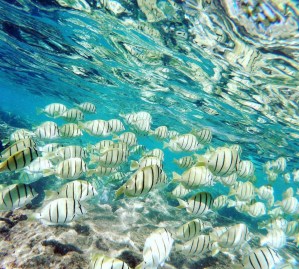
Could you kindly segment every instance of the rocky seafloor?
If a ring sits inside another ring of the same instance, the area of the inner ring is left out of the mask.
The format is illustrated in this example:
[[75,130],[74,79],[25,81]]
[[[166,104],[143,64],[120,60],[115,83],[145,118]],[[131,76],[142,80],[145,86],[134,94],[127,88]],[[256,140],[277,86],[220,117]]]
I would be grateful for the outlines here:
[[[98,204],[88,207],[88,214],[68,226],[47,226],[32,218],[33,209],[19,209],[12,212],[0,212],[0,269],[35,268],[55,268],[59,269],[68,268],[76,269],[83,268],[88,268],[91,254],[96,252],[103,253],[112,257],[116,257],[125,261],[132,269],[142,261],[142,251],[145,240],[152,231],[159,227],[166,227],[171,230],[182,224],[182,213],[176,208],[171,209],[161,206],[161,199],[157,198],[154,202],[151,196],[142,202],[138,200],[120,201],[117,206]],[[229,268],[230,260],[224,254],[220,254],[215,257],[202,257],[194,259],[187,258],[173,249],[170,258],[163,268],[179,268],[184,269],[191,268]]]

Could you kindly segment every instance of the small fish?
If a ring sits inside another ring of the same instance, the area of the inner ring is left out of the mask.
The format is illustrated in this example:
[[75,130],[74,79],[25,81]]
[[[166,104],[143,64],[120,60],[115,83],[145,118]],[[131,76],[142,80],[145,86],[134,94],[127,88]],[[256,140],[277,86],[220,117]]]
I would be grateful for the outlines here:
[[70,109],[68,109],[68,110],[61,114],[61,117],[67,121],[72,122],[76,122],[84,120],[84,115],[81,110],[74,108]]
[[55,169],[48,169],[44,170],[44,176],[49,176],[53,174],[58,177],[62,179],[78,179],[84,173],[87,171],[87,167],[85,162],[80,158],[70,158],[59,163]]
[[257,189],[255,189],[255,191],[260,199],[264,200],[268,200],[272,198],[274,193],[274,191],[273,187],[268,185],[264,185]]
[[69,146],[61,147],[56,150],[53,154],[49,154],[48,153],[47,158],[52,159],[52,158],[56,160],[61,161],[71,158],[81,158],[85,159],[87,156],[85,149],[79,146],[71,145]]
[[183,157],[179,159],[174,159],[174,163],[178,165],[181,168],[187,168],[187,169],[192,167],[195,163],[195,161],[193,157],[191,156],[185,156],[187,157]]
[[94,254],[92,256],[89,268],[90,269],[130,269],[130,267],[124,262],[120,260],[115,258],[111,258],[102,254]]
[[14,154],[4,161],[5,162],[0,163],[0,174],[1,172],[10,171],[14,171],[19,170],[27,166],[28,165],[39,156],[39,154],[35,147],[28,147]]
[[133,171],[144,167],[153,165],[157,165],[162,168],[163,168],[163,164],[161,160],[157,157],[151,156],[145,156],[140,159],[139,162],[135,161],[131,161],[130,170]]
[[199,235],[192,239],[182,245],[178,244],[176,244],[176,250],[179,251],[183,252],[186,255],[191,256],[195,256],[195,254],[198,258],[199,256],[204,254],[211,250],[213,242],[211,242],[211,237],[208,235]]
[[275,161],[272,163],[271,168],[275,173],[283,173],[285,171],[287,164],[286,159],[283,157],[278,158],[276,161]]
[[89,102],[86,102],[79,104],[78,107],[82,112],[86,113],[95,114],[96,112],[96,106],[93,104]]
[[16,142],[7,148],[3,150],[0,154],[0,160],[7,159],[19,151],[29,147],[34,148],[32,147],[36,147],[36,143],[30,138],[25,138],[27,139],[20,140]]
[[172,196],[176,198],[183,198],[189,193],[190,193],[191,190],[187,189],[181,184],[179,184],[171,193]]
[[298,220],[296,221],[291,221],[287,223],[287,226],[285,230],[284,230],[287,236],[294,236],[294,235],[299,233],[299,224]]
[[62,137],[70,137],[68,138],[82,136],[83,134],[78,125],[74,123],[69,123],[64,125],[59,128],[59,132]]
[[59,137],[60,136],[59,131],[58,125],[54,122],[49,121],[45,122],[36,128],[35,133],[38,138],[43,139],[54,139]]
[[150,131],[151,126],[151,122],[148,120],[138,120],[131,124],[131,125],[135,131],[139,134],[149,133]]
[[282,210],[285,214],[292,214],[296,213],[299,207],[299,203],[297,199],[294,197],[289,197],[287,198],[286,198],[281,201],[277,201],[275,204],[275,206],[280,206]]
[[248,160],[243,160],[245,161],[240,161],[239,164],[237,171],[237,173],[238,177],[246,179],[251,178],[254,174],[255,169],[253,164],[252,162]]
[[96,153],[97,152],[99,153],[100,151],[108,149],[111,145],[113,145],[114,142],[111,140],[103,140],[94,145],[89,145],[87,146],[87,150],[90,152]]
[[31,162],[28,166],[24,167],[25,168],[23,170],[27,173],[42,173],[43,171],[43,170],[52,168],[53,165],[52,164],[47,158],[43,157],[37,157],[36,159]]
[[168,130],[167,126],[162,126],[158,127],[153,131],[150,132],[150,135],[152,135],[156,138],[160,140],[166,139],[168,136]]
[[198,131],[194,130],[191,133],[195,135],[196,136],[199,143],[204,145],[210,143],[212,139],[212,133],[210,129],[205,128],[203,129]]
[[225,195],[221,195],[219,196],[214,199],[213,208],[213,209],[218,210],[226,206],[227,206],[228,202],[228,197]]
[[274,229],[274,230],[267,232],[269,233],[265,236],[262,236],[260,239],[260,245],[263,246],[267,245],[268,246],[275,249],[279,249],[285,246],[286,244],[286,236],[284,232],[280,229]]
[[178,182],[182,184],[185,187],[189,189],[196,189],[200,187],[213,185],[213,176],[212,174],[206,167],[202,166],[194,166],[184,172],[181,176],[175,172],[173,172],[173,182]]
[[262,248],[255,249],[249,256],[244,259],[243,264],[243,268],[248,269],[270,269],[274,268],[277,264],[281,263],[283,259],[282,258],[276,251],[268,247],[260,247]]
[[129,155],[129,151],[116,148],[109,148],[103,152],[100,156],[96,156],[96,155],[91,156],[91,159],[90,164],[97,163],[102,166],[107,167],[115,167],[119,166],[123,163],[127,161]]
[[175,138],[176,137],[180,135],[177,131],[172,130],[168,132],[168,135],[169,139]]
[[250,182],[248,181],[244,183],[243,182],[239,182],[239,184],[237,188],[235,189],[231,189],[229,195],[229,196],[234,195],[235,195],[238,200],[243,201],[247,201],[251,200],[254,196],[255,195],[254,188],[253,184]]
[[284,199],[287,198],[295,196],[294,195],[294,191],[292,187],[290,187],[285,191],[284,191],[282,195]]
[[31,202],[37,195],[37,194],[33,188],[29,185],[28,185],[20,183],[18,184],[9,185],[0,191],[0,211],[8,211],[23,207],[27,204]]
[[190,198],[187,202],[182,200],[178,198],[179,205],[178,208],[186,208],[186,211],[191,214],[200,215],[204,215],[210,211],[212,207],[213,203],[213,198],[211,194],[206,192],[200,192]]
[[88,134],[95,136],[101,136],[105,137],[111,135],[111,128],[108,122],[103,120],[90,120],[92,121],[83,122],[79,122],[78,125],[80,129],[84,129]]
[[202,147],[197,140],[196,136],[195,136],[192,134],[184,134],[175,137],[171,139],[169,143],[164,143],[164,147],[168,147],[172,150],[176,152],[184,151],[188,151],[190,152],[195,151],[201,148]]
[[115,140],[121,141],[122,142],[128,144],[128,146],[133,146],[137,145],[137,138],[135,134],[131,132],[125,132],[118,136],[114,135],[113,138]]
[[87,181],[81,180],[77,180],[64,184],[61,188],[58,193],[58,197],[61,198],[71,198],[79,201],[83,201],[91,198],[97,195],[98,194],[96,190],[92,184]]
[[220,177],[220,179],[221,183],[225,186],[231,187],[232,186],[236,183],[237,179],[237,173],[234,173],[229,176],[225,177]]
[[217,227],[213,227],[212,231],[209,234],[212,238],[218,240],[216,239],[220,238],[221,235],[228,231],[229,227],[225,226],[221,226]]
[[143,258],[142,267],[139,268],[148,269],[156,269],[160,266],[163,266],[170,254],[174,240],[173,239],[171,233],[164,228],[160,228],[151,233],[150,235],[146,240],[144,245],[143,252]]
[[155,148],[157,149],[154,149],[145,153],[144,156],[153,156],[158,158],[162,161],[164,161],[164,153],[161,149]]
[[242,153],[242,147],[238,144],[233,144],[235,145],[231,145],[229,148],[233,150],[237,151],[237,152],[239,155],[240,157]]
[[26,129],[18,129],[11,134],[9,139],[3,139],[2,142],[3,145],[7,145],[9,143],[14,143],[20,140],[23,140],[29,138],[35,137],[36,135],[35,133],[30,131]]
[[236,150],[234,150],[227,148],[223,147],[221,148],[217,148],[214,153],[211,154],[207,161],[207,166],[208,168],[214,175],[219,176],[228,176],[232,174],[238,170],[238,166],[240,161],[239,156]]
[[120,132],[125,130],[125,128],[123,124],[120,120],[116,119],[112,119],[108,121],[108,122],[111,132],[115,133],[116,132]]
[[71,198],[58,198],[48,203],[42,208],[40,213],[38,213],[34,214],[35,217],[40,220],[43,224],[48,225],[55,225],[68,224],[82,215],[84,215],[86,212],[85,208],[82,206],[80,202]]
[[244,210],[253,218],[260,217],[266,214],[266,208],[264,203],[260,202],[257,202],[250,205],[245,206]]
[[117,170],[115,167],[105,167],[100,165],[98,166],[94,169],[89,169],[87,172],[87,176],[90,177],[94,175],[96,175],[100,177],[107,176],[118,171]]
[[37,114],[45,113],[47,115],[45,116],[56,118],[62,115],[67,109],[65,105],[58,103],[53,103],[48,105],[43,109],[37,109]]
[[245,242],[249,241],[251,237],[248,229],[246,225],[242,223],[240,223],[232,226],[218,238],[213,238],[212,236],[212,240],[218,242],[218,245],[222,248],[236,248],[234,247],[240,246]]
[[195,219],[188,222],[176,229],[175,235],[177,239],[186,241],[191,239],[199,235],[203,231],[212,227],[210,223],[206,222],[201,221],[203,220],[197,219]]
[[152,189],[164,184],[168,181],[166,175],[161,168],[157,165],[151,165],[153,166],[148,166],[140,169],[136,171],[124,185],[119,188],[116,192],[116,197],[121,196],[119,195],[124,194],[129,197],[135,197],[141,195],[146,194],[152,190]]
[[47,155],[47,153],[53,152],[57,150],[59,148],[63,146],[62,144],[56,143],[51,143],[37,148],[39,149],[37,150],[41,151],[43,156]]

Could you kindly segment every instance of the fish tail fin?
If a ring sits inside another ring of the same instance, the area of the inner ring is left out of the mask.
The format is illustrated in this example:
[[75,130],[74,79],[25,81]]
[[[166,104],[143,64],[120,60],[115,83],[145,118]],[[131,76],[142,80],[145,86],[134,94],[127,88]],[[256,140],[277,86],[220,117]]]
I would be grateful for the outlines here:
[[120,195],[124,194],[125,186],[121,186],[115,193],[115,198],[117,199]]
[[44,111],[44,109],[40,108],[36,108],[36,114],[39,115],[43,113]]
[[230,196],[232,196],[236,194],[236,190],[235,190],[231,188],[228,194],[228,198]]
[[281,201],[276,201],[274,204],[275,207],[280,206],[281,206]]
[[78,128],[82,130],[83,128],[84,130],[84,122],[80,121],[79,121],[77,125],[78,125]]
[[2,139],[1,142],[3,146],[5,146],[9,144],[10,142],[10,140],[8,139]]
[[181,244],[175,244],[175,249],[176,251],[180,251],[180,253],[183,249],[183,245]]
[[139,167],[139,163],[136,161],[132,160],[130,166],[130,171],[133,171],[138,169]]
[[95,171],[95,169],[89,169],[86,173],[87,178],[88,177],[92,177],[94,175]]
[[41,218],[41,217],[40,213],[31,213],[26,216],[28,217],[26,221],[31,221],[32,222]]
[[55,172],[53,169],[44,169],[43,172],[44,177],[50,176],[56,173]]
[[91,144],[87,144],[86,148],[87,152],[92,152],[93,150],[93,145]]
[[228,208],[233,207],[237,204],[236,203],[234,200],[229,199],[228,202],[227,206]]
[[165,142],[163,142],[163,149],[164,149],[169,147],[169,143]]
[[195,155],[196,159],[196,164],[194,165],[199,166],[206,166],[207,162],[207,160],[204,156],[200,155],[195,154],[197,155]]
[[176,207],[180,209],[188,207],[188,203],[185,201],[181,199],[177,198],[178,203],[179,201],[179,206]]
[[181,177],[178,173],[174,172],[173,173],[173,182],[180,182]]
[[135,269],[143,269],[143,267],[144,263],[142,262],[136,266]]
[[94,155],[91,155],[90,160],[90,164],[94,164],[98,162],[98,156]]
[[118,140],[119,138],[119,136],[115,134],[113,134],[112,139],[113,140]]

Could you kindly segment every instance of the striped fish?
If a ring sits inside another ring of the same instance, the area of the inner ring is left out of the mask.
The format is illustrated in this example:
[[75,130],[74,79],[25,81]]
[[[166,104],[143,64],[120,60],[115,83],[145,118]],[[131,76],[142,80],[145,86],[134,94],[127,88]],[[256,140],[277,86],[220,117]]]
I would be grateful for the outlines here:
[[39,173],[43,172],[43,170],[52,168],[53,165],[52,164],[47,158],[43,157],[38,157],[34,160],[27,166],[23,169],[26,173]]
[[111,128],[108,122],[103,120],[90,120],[92,121],[83,122],[79,122],[78,124],[79,128],[83,129],[89,134],[95,136],[104,136],[102,137],[109,136],[111,133]]
[[288,222],[286,229],[285,228],[286,235],[290,236],[294,236],[294,235],[299,233],[299,222],[298,220],[296,221],[292,221]]
[[272,163],[271,168],[275,173],[281,173],[285,171],[287,165],[286,160],[284,157],[281,157],[279,158],[275,161]]
[[162,161],[164,161],[164,153],[161,149],[157,148],[155,149],[154,149],[150,151],[145,153],[144,156],[154,156],[158,158]]
[[299,203],[297,199],[298,198],[293,197],[290,197],[286,198],[281,201],[277,201],[275,204],[276,206],[280,206],[284,213],[287,214],[292,214],[296,213],[299,208]]
[[271,269],[275,268],[276,265],[280,264],[283,260],[281,256],[274,250],[268,247],[260,247],[262,248],[255,249],[249,256],[244,259],[243,263],[243,267],[247,269]]
[[94,169],[89,169],[87,172],[87,176],[90,177],[94,175],[96,175],[100,177],[107,176],[115,172],[117,172],[117,169],[113,167],[105,167],[100,165],[98,166]]
[[260,238],[260,245],[263,246],[267,245],[268,246],[275,249],[279,249],[285,246],[287,242],[286,239],[287,239],[286,235],[283,230],[279,229],[275,229],[270,231],[269,231],[267,235]]
[[4,139],[2,140],[2,144],[5,145],[9,143],[14,143],[20,140],[22,140],[36,136],[35,133],[30,131],[26,129],[18,129],[11,134],[9,139]]
[[153,166],[148,166],[138,170],[133,174],[127,182],[116,191],[116,197],[121,196],[119,195],[124,194],[129,197],[135,197],[141,195],[146,194],[152,190],[154,188],[158,187],[159,185],[163,185],[167,182],[167,178],[166,175],[161,168],[157,165],[151,165]]
[[131,125],[136,132],[140,134],[145,133],[149,133],[150,131],[151,126],[151,122],[148,120],[138,120],[131,124]]
[[260,202],[257,202],[250,205],[246,206],[245,207],[245,211],[252,217],[257,218],[255,217],[260,217],[266,214],[266,207],[264,203]]
[[234,173],[229,176],[225,177],[220,177],[220,180],[222,184],[229,187],[234,185],[236,183],[237,179],[237,173]]
[[75,137],[82,136],[83,134],[78,125],[74,123],[69,123],[64,125],[59,128],[59,132],[62,137]]
[[65,105],[58,103],[53,103],[48,105],[43,109],[37,109],[37,114],[45,113],[46,116],[56,118],[62,115],[67,109]]
[[135,161],[131,161],[130,170],[132,171],[143,168],[144,167],[148,166],[157,165],[163,169],[163,165],[162,161],[158,158],[153,156],[144,156],[146,157],[142,157],[139,162]]
[[116,119],[112,119],[108,121],[108,123],[110,127],[111,132],[120,132],[125,130],[125,128],[123,124],[120,120]]
[[82,111],[78,109],[74,108],[70,109],[68,109],[68,110],[61,114],[61,117],[65,120],[71,122],[76,122],[84,120],[84,115]]
[[41,139],[54,139],[59,137],[59,132],[58,125],[54,122],[49,121],[45,122],[39,126],[37,128],[35,131],[36,136]]
[[268,200],[272,198],[274,193],[274,190],[272,186],[267,185],[265,186],[261,186],[260,188],[256,189],[255,190],[255,191],[258,195],[259,198],[263,200]]
[[190,194],[190,190],[185,188],[182,184],[179,184],[171,193],[171,195],[175,197],[176,198],[181,198],[185,197],[189,192]]
[[254,185],[250,182],[249,181],[244,183],[242,182],[237,182],[239,183],[236,189],[231,189],[229,195],[229,196],[234,195],[235,195],[236,198],[241,201],[248,201],[254,198],[255,193],[254,190]]
[[90,152],[97,153],[95,152],[100,152],[101,150],[109,148],[114,142],[111,140],[103,140],[94,145],[89,145],[87,146],[87,150]]
[[78,108],[83,112],[92,114],[96,113],[96,109],[95,105],[89,102],[85,102],[80,104],[79,103]]
[[8,211],[23,207],[27,204],[31,202],[37,195],[37,194],[33,188],[29,185],[24,184],[20,183],[22,184],[14,184],[7,187],[0,191],[0,211]]
[[102,254],[94,254],[92,257],[89,268],[90,269],[130,269],[130,267],[124,262],[120,260],[115,258],[111,258],[106,256]]
[[232,150],[234,150],[238,152],[239,156],[241,156],[242,152],[242,147],[238,144],[233,144],[235,145],[231,145],[229,148]]
[[212,207],[213,203],[213,198],[211,194],[206,192],[200,192],[190,198],[187,202],[180,199],[179,198],[177,199],[180,205],[179,204],[178,208],[186,208],[186,211],[191,214],[199,215],[204,215],[210,211]]
[[190,189],[196,189],[200,187],[207,186],[211,186],[213,183],[213,176],[211,172],[206,167],[202,166],[193,166],[182,174],[182,176],[179,175],[175,172],[173,172],[173,182],[178,182],[182,184],[185,188]]
[[238,177],[246,179],[251,178],[254,174],[255,170],[254,166],[252,162],[248,160],[244,160],[246,161],[240,161],[239,165],[238,166],[237,173]]
[[113,136],[113,139],[116,140],[120,141],[129,145],[129,146],[133,146],[137,145],[137,138],[135,134],[131,132],[126,132],[118,136]]
[[195,219],[190,221],[176,229],[175,236],[176,234],[176,239],[182,240],[186,241],[191,239],[197,236],[203,231],[212,227],[210,223],[204,222],[199,219]]
[[80,202],[71,198],[59,198],[50,202],[43,207],[40,213],[35,214],[35,217],[40,220],[43,224],[48,225],[56,225],[67,224],[78,218],[80,216],[85,214],[86,212],[85,208],[82,206]]
[[4,150],[0,153],[0,160],[7,159],[19,151],[20,151],[26,148],[31,147],[31,148],[36,147],[36,143],[30,138],[25,138],[27,139],[20,140],[16,142]]
[[213,240],[217,241],[219,246],[222,248],[234,248],[238,246],[240,246],[244,243],[250,240],[250,234],[248,229],[246,225],[242,223],[241,223],[230,227],[230,228],[217,239],[218,238],[213,238]]
[[225,226],[217,226],[219,227],[214,227],[210,233],[208,234],[210,235],[212,239],[216,239],[216,240],[223,234],[228,231],[229,227]]
[[171,139],[169,145],[172,145],[171,141],[177,147],[171,146],[171,147],[174,151],[178,151],[177,148],[178,148],[182,151],[191,151],[189,152],[195,151],[201,148],[201,146],[197,140],[196,136],[195,136],[192,134],[182,134],[184,135],[180,135]]
[[197,138],[198,142],[201,144],[207,144],[211,142],[212,138],[212,133],[210,129],[204,128],[204,129],[197,131],[192,131],[192,135],[193,133]]
[[61,161],[71,158],[86,158],[87,156],[85,149],[79,146],[71,145],[72,146],[68,146],[62,147],[58,149],[52,154],[47,155],[47,156],[49,159],[53,158],[58,160]]
[[212,173],[217,176],[228,176],[232,174],[237,171],[240,160],[237,151],[229,149],[230,148],[220,147],[222,148],[217,148],[214,153],[212,153],[208,160],[207,166]]
[[53,174],[62,179],[77,179],[81,176],[87,171],[87,167],[85,162],[80,158],[70,158],[59,163],[55,169],[52,169],[44,170],[44,176],[49,176]]
[[23,168],[30,164],[30,163],[38,157],[38,151],[33,147],[28,147],[14,154],[6,160],[4,162],[0,163],[0,172],[11,171],[15,171]]
[[195,161],[193,157],[191,156],[187,156],[183,157],[179,159],[174,159],[174,163],[178,165],[181,168],[187,168],[187,169],[192,167],[195,163]]
[[167,126],[161,126],[157,128],[153,131],[150,131],[150,134],[154,136],[156,138],[162,140],[167,138],[168,136],[168,130]]
[[58,193],[58,197],[63,198],[71,198],[80,201],[86,200],[95,196],[98,194],[96,190],[92,184],[87,181],[81,180],[76,180],[71,182],[70,182],[62,186]]
[[116,148],[110,148],[105,151],[99,156],[93,155],[92,157],[91,155],[91,159],[90,164],[97,163],[102,166],[107,167],[116,167],[127,161],[129,155],[129,151]]
[[184,245],[176,244],[176,250],[183,252],[186,255],[190,256],[194,256],[196,255],[197,257],[206,253],[211,250],[213,242],[211,242],[211,237],[208,235],[199,235],[183,244]]
[[56,143],[49,143],[51,144],[47,144],[44,146],[38,147],[38,150],[42,152],[43,156],[50,152],[54,152],[55,151],[59,148],[63,146],[62,144]]
[[150,236],[146,239],[143,250],[143,269],[150,269],[157,268],[165,263],[166,259],[169,257],[173,244],[174,241],[172,237],[171,233],[164,228],[159,228],[150,234]]
[[218,210],[226,206],[227,206],[228,202],[228,197],[225,195],[221,195],[219,196],[214,199],[213,205],[213,209]]
[[179,134],[177,131],[172,130],[168,132],[168,135],[169,139],[172,139],[180,135]]

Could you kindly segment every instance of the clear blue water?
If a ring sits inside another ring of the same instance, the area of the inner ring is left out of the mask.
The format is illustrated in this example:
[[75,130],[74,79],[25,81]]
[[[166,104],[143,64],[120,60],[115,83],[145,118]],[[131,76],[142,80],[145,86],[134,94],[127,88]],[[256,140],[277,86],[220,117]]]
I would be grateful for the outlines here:
[[[102,8],[98,1],[45,1],[0,1],[0,87],[1,91],[0,108],[2,114],[7,113],[13,117],[18,116],[18,121],[6,123],[18,129],[23,122],[29,129],[50,119],[43,115],[36,115],[36,108],[42,108],[53,102],[62,103],[68,107],[87,101],[97,105],[97,114],[85,116],[87,120],[120,118],[118,113],[149,112],[153,118],[151,129],[163,125],[182,134],[205,127],[211,128],[213,135],[212,148],[239,143],[243,150],[241,160],[250,160],[255,164],[256,187],[268,184],[263,165],[280,157],[287,158],[287,167],[284,173],[291,173],[291,182],[286,184],[281,174],[273,184],[275,201],[282,199],[282,194],[288,187],[298,188],[298,183],[293,180],[292,172],[298,169],[299,136],[298,85],[298,8],[293,0],[288,7],[289,20],[283,5],[273,4],[271,14],[281,18],[271,23],[267,18],[258,24],[254,15],[248,16],[239,1],[208,2],[201,0],[197,10],[182,1],[158,1],[158,7],[166,16],[151,23],[138,6],[137,1],[119,1],[129,12],[116,16],[107,8]],[[174,153],[165,148],[165,170],[170,180],[173,170],[180,174],[185,170],[177,168],[172,159],[188,155],[188,153]],[[146,136],[138,136],[138,142],[150,149],[163,147],[162,143]],[[84,133],[83,137],[73,141],[84,146],[100,139]],[[216,196],[229,191],[218,183],[212,188],[207,188]],[[34,183],[36,189],[52,188],[46,178]],[[157,36],[140,29],[142,24],[146,24],[157,32]],[[108,191],[109,199],[104,202],[109,204],[114,194],[115,186]],[[241,216],[233,210],[225,209],[222,214],[237,214],[236,219]],[[185,32],[186,38],[179,36],[178,31]],[[58,125],[64,124],[63,119],[56,119]],[[256,223],[248,215],[245,221]],[[171,7],[172,2],[178,3],[175,8]],[[197,153],[201,154],[206,151],[206,147]],[[208,109],[215,109],[216,114],[211,113]],[[9,134],[2,132],[1,139]],[[288,216],[290,220],[298,216]],[[197,1],[185,1],[192,4]]]

